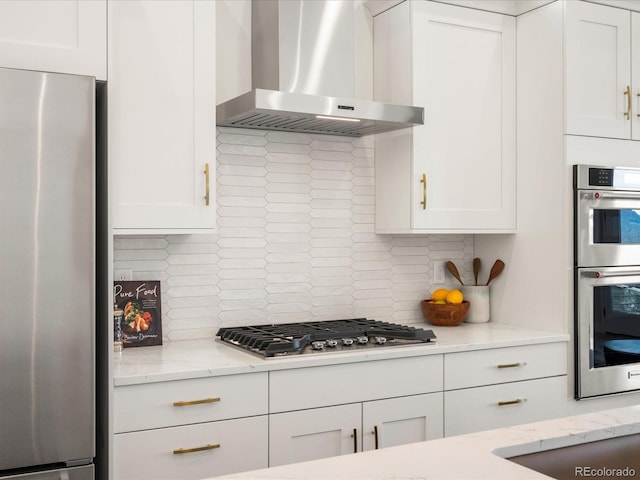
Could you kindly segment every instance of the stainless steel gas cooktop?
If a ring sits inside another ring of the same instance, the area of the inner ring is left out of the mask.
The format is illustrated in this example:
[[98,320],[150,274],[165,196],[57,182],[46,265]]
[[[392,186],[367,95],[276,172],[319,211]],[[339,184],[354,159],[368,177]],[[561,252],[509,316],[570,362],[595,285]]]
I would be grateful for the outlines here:
[[436,337],[433,331],[420,328],[362,318],[320,321],[221,328],[217,333],[220,341],[266,358],[270,358],[289,355],[310,354],[329,352],[338,352],[357,351],[365,349],[418,344],[434,344]]

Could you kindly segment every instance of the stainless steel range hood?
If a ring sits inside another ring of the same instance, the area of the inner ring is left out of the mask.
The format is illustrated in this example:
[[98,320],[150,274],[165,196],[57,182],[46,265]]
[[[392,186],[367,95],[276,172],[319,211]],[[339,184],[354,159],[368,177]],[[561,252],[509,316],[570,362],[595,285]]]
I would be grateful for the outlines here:
[[356,2],[349,0],[253,0],[252,5],[252,80],[253,90],[217,106],[217,125],[222,126],[350,136],[357,137],[406,128],[424,124],[424,109],[420,107],[388,104],[355,98],[355,62],[356,58],[355,19]]

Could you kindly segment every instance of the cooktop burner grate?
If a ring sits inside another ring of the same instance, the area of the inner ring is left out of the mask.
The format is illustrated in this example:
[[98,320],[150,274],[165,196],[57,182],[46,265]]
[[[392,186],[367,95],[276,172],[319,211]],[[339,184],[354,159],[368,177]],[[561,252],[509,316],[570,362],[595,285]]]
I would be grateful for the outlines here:
[[320,321],[221,328],[217,334],[221,341],[244,349],[265,357],[271,357],[284,355],[333,351],[351,351],[368,348],[426,343],[435,343],[435,334],[430,330],[364,318]]

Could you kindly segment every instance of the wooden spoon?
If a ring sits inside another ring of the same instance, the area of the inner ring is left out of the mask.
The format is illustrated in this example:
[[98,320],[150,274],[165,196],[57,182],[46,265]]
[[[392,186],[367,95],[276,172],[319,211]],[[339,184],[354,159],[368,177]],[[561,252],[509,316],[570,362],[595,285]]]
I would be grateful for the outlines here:
[[473,261],[473,270],[475,282],[476,287],[478,284],[478,276],[480,268],[481,262],[479,258],[474,258]]
[[464,285],[457,268],[453,262],[447,260],[446,265],[446,266],[450,273],[459,281],[461,285]]
[[505,266],[504,262],[499,259],[495,261],[495,262],[491,268],[490,272],[489,277],[486,284],[488,286],[492,280],[494,280],[503,270]]

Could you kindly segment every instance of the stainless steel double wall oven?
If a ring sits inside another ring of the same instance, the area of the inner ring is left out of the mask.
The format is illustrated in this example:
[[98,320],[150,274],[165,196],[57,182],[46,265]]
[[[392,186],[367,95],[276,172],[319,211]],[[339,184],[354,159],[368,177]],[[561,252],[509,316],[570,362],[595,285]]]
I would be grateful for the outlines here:
[[574,169],[574,182],[575,322],[576,386],[575,395],[577,399],[625,392],[640,389],[640,169],[603,167],[576,165]]

